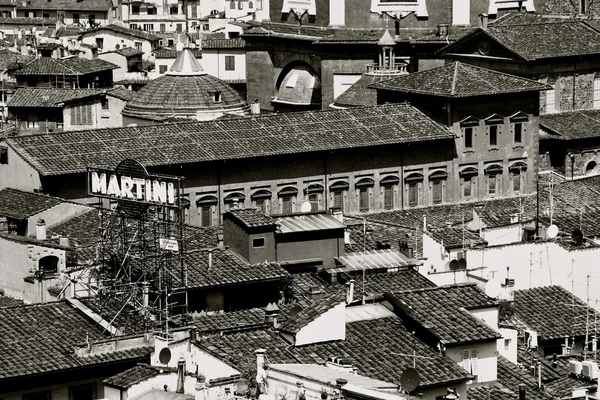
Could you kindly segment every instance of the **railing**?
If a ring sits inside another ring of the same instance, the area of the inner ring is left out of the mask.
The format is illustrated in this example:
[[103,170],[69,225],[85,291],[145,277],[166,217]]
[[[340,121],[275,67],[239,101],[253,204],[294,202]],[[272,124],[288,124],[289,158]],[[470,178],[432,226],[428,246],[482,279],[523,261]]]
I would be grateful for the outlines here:
[[409,66],[405,63],[395,63],[391,65],[387,65],[383,66],[378,64],[371,64],[367,65],[367,74],[380,75],[393,75],[404,74],[408,73],[407,67]]
[[186,21],[186,15],[182,13],[180,14],[129,14],[128,21]]

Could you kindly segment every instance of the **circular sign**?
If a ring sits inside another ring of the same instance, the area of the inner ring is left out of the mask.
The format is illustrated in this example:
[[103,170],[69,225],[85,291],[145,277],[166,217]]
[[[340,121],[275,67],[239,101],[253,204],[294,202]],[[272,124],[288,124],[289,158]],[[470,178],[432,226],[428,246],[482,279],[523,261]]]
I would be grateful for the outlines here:
[[[145,167],[137,161],[130,159],[123,160],[115,169],[115,172],[120,174],[129,176],[132,178],[146,179],[149,175]],[[130,216],[139,216],[147,212],[149,205],[143,203],[122,199],[118,199],[117,202],[121,210]]]

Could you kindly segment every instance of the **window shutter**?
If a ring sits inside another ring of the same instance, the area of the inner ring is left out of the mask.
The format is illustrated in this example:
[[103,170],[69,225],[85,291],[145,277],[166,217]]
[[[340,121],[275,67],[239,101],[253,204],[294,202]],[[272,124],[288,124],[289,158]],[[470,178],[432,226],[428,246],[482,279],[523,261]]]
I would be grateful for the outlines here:
[[211,208],[213,207],[206,205],[208,206],[202,206],[201,210],[202,214],[201,217],[202,221],[201,222],[202,226],[211,226]]
[[432,200],[433,204],[438,204],[442,202],[442,190],[443,184],[442,186],[443,181],[438,179],[432,181]]
[[85,125],[86,124],[91,124],[92,122],[92,109],[91,105],[85,105],[86,119]]
[[384,207],[386,210],[394,208],[393,207],[393,186],[389,185],[385,186],[384,187]]
[[469,350],[463,350],[462,353],[462,360],[461,365],[466,371],[470,372],[470,354]]
[[478,352],[476,349],[472,349],[470,354],[471,356],[470,360],[471,364],[471,373],[475,376],[479,377],[478,360]]
[[416,182],[410,182],[408,185],[408,200],[409,206],[417,206],[418,204],[418,183]]

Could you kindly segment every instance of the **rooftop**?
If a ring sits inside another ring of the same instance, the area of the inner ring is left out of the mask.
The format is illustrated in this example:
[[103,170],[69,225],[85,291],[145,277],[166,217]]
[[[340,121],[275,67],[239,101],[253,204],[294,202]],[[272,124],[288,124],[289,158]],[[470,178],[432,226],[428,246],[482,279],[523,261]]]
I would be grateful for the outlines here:
[[6,49],[0,49],[0,70],[16,69],[23,65],[28,63],[34,60],[36,56],[27,55],[23,55],[20,53]]
[[99,59],[87,59],[74,57],[63,59],[57,59],[45,57],[40,57],[26,64],[20,69],[14,72],[16,76],[26,75],[62,75],[75,76],[90,74],[110,70],[117,69],[118,66],[107,61]]
[[371,84],[371,88],[451,98],[459,98],[485,96],[510,93],[535,92],[549,89],[551,87],[532,80],[462,63],[457,61],[440,67],[404,75],[377,83]]
[[529,328],[537,332],[539,339],[543,340],[562,339],[567,336],[583,336],[586,332],[586,320],[588,316],[592,321],[600,315],[579,298],[560,286],[549,286],[523,290],[515,290],[514,299],[515,315]]
[[15,2],[17,9],[28,10],[46,10],[91,11],[99,11],[106,12],[110,9],[111,3],[109,0],[90,0],[82,1],[60,0],[29,0],[25,3],[19,2]]
[[103,31],[109,31],[114,33],[121,34],[134,37],[140,39],[147,40],[152,42],[159,41],[162,37],[137,29],[133,29],[125,27],[120,25],[114,24],[105,25],[89,30],[83,34],[83,36],[92,35],[98,32]]
[[258,209],[251,208],[249,209],[229,209],[228,214],[241,222],[247,227],[275,226],[276,220]]
[[400,302],[403,313],[433,334],[447,345],[451,345],[486,340],[496,340],[502,336],[498,332],[467,311],[480,308],[497,307],[497,302],[489,297],[474,284],[465,284],[461,285],[452,285],[411,290],[394,293],[394,297]]
[[572,140],[585,139],[592,138],[596,138],[600,136],[600,110],[578,110],[574,111],[550,114],[545,114],[540,116],[540,128],[548,133],[547,139]]
[[11,98],[8,103],[8,107],[15,108],[19,107],[32,108],[63,108],[64,104],[72,101],[81,100],[91,97],[104,95],[107,91],[103,90],[89,89],[71,89],[49,88],[26,87],[17,89]]
[[265,322],[265,310],[262,308],[251,309],[227,312],[221,312],[210,314],[202,313],[194,314],[191,323],[195,326],[197,331],[203,333],[212,333],[216,332],[227,331],[244,328],[262,326]]
[[301,308],[297,314],[290,314],[286,317],[282,318],[282,322],[278,328],[281,331],[295,334],[319,317],[334,307],[339,304],[343,304],[345,300],[341,293],[333,293],[314,301],[312,300],[307,300],[302,302]]
[[371,88],[370,85],[376,83],[389,79],[389,76],[383,75],[373,75],[363,74],[360,79],[351,86],[334,100],[334,105],[341,107],[368,106],[373,106],[377,105],[377,93],[376,89]]
[[278,226],[279,233],[283,234],[303,232],[314,231],[334,230],[344,229],[345,225],[329,214],[319,213],[321,214],[311,214],[287,216],[275,218]]
[[0,24],[5,25],[17,25],[21,26],[23,25],[28,26],[26,25],[41,26],[55,26],[56,22],[56,18],[40,18],[18,17],[2,17],[0,20]]
[[62,199],[41,194],[10,188],[5,188],[0,191],[0,216],[18,219],[24,219],[54,207],[63,202]]
[[374,107],[339,110],[317,111],[264,115],[248,118],[233,118],[215,121],[182,123],[66,132],[52,135],[30,135],[7,139],[7,144],[43,176],[85,172],[87,166],[115,167],[123,159],[134,158],[146,166],[172,165],[231,159],[261,157],[299,153],[387,145],[454,138],[453,134],[412,106],[405,104],[395,104]]
[[416,264],[416,260],[410,259],[406,256],[397,250],[391,249],[383,250],[369,250],[362,252],[347,253],[343,256],[336,257],[336,267],[329,269],[330,272],[344,273],[376,269],[396,269]]
[[127,389],[134,385],[159,375],[159,371],[155,367],[145,364],[139,364],[127,370],[112,376],[102,381],[103,385],[123,389]]

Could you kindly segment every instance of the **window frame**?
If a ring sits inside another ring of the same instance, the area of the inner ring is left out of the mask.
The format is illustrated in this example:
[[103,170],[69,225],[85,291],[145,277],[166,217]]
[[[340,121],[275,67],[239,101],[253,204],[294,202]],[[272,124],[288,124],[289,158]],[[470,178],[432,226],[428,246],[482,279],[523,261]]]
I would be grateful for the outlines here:
[[235,71],[235,56],[233,55],[225,55],[225,71]]
[[502,179],[503,169],[502,165],[496,164],[492,164],[485,167],[484,171],[486,178],[486,194],[489,196],[502,196]]
[[422,172],[410,172],[405,176],[404,180],[406,196],[406,204],[410,207],[416,207],[420,205],[422,201],[420,192],[421,192],[424,179]]
[[[265,237],[258,237],[252,239],[252,248],[255,249],[261,248],[265,248]],[[262,245],[255,245],[255,242],[262,240]]]
[[[445,197],[445,191],[448,173],[442,170],[437,170],[430,173],[428,178],[429,180],[431,204],[440,204],[444,203]],[[437,202],[435,195],[436,195],[435,186],[439,185],[439,199]]]
[[[209,195],[203,195],[197,198],[196,201],[197,212],[200,219],[200,226],[206,227],[214,225],[214,215],[216,208],[218,204],[218,199],[216,196],[208,194]],[[207,212],[206,219],[205,216],[205,212]]]
[[[467,167],[459,172],[461,188],[461,199],[471,199],[477,197],[477,178],[479,175],[479,171],[474,167]],[[467,187],[469,191],[468,196],[466,193]]]
[[8,151],[8,147],[6,146],[0,146],[0,165],[7,165],[9,164]]
[[329,185],[329,191],[331,194],[332,206],[331,208],[335,210],[339,210],[343,212],[345,208],[345,193],[347,193],[350,187],[349,183],[344,180],[337,180]]

